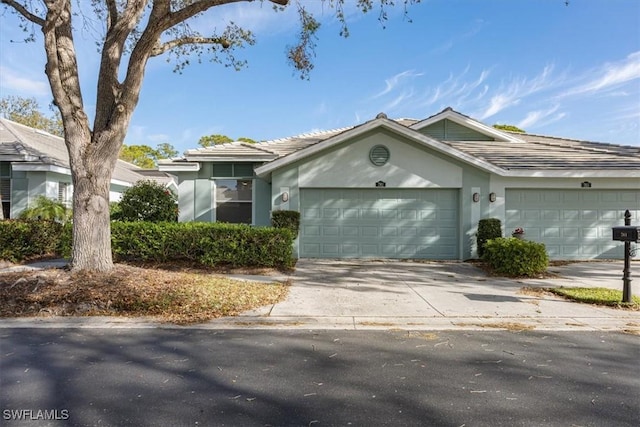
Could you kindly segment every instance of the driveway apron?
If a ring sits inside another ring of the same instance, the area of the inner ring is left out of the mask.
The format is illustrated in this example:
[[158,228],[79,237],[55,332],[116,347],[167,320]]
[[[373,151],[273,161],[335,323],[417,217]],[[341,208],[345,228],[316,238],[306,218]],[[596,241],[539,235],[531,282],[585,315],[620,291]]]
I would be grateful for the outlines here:
[[[491,277],[472,263],[448,262],[350,261],[302,259],[297,264],[289,297],[271,308],[269,316],[273,318],[327,318],[342,319],[341,323],[347,324],[350,317],[357,324],[373,323],[405,326],[413,324],[417,325],[439,319],[457,319],[460,323],[469,318],[490,320],[537,319],[578,327],[588,319],[595,319],[604,326],[613,319],[631,322],[640,320],[640,313],[576,303],[552,296],[523,290],[528,287],[602,285],[602,281],[589,282],[588,278],[580,277],[579,269],[572,267],[573,276],[548,279],[512,279]],[[599,266],[612,279],[604,285],[618,286],[618,281],[614,280],[616,265],[607,268]]]

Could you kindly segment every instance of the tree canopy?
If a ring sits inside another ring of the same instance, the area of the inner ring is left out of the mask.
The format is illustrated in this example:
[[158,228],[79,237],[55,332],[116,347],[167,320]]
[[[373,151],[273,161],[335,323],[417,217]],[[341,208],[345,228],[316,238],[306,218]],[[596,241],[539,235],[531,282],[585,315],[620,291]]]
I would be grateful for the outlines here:
[[161,143],[155,149],[147,145],[129,145],[123,144],[122,149],[121,147],[119,158],[142,168],[148,169],[155,168],[159,159],[165,159],[175,157],[178,153],[172,145],[168,143]]
[[[228,4],[244,2],[249,7],[250,0],[96,0],[89,2],[66,0],[0,0],[2,4],[21,18],[26,41],[42,40],[46,59],[45,70],[55,105],[58,109],[64,126],[64,135],[70,161],[73,184],[73,239],[71,265],[72,270],[110,271],[113,267],[111,248],[109,201],[111,178],[135,109],[138,104],[148,60],[163,55],[174,62],[176,71],[181,71],[194,57],[198,59],[206,55],[213,61],[238,69],[246,63],[233,55],[236,49],[255,44],[254,33],[230,21],[223,29],[211,28],[205,33],[198,32],[190,23],[210,10]],[[291,1],[296,9],[299,21],[299,31],[293,45],[286,47],[286,58],[303,79],[308,77],[313,65],[319,23],[301,0]],[[98,28],[102,33],[97,42],[99,59],[97,75],[91,76],[97,89],[95,99],[87,100],[83,97],[74,35],[87,28]],[[387,21],[386,11],[397,3],[408,6],[421,0],[350,0],[363,12],[369,12],[377,6],[379,21]],[[348,35],[344,6],[348,0],[322,0],[328,9],[332,9],[341,25],[340,34]],[[290,6],[290,0],[263,0],[272,4],[276,12]],[[85,102],[96,114],[89,118]]]
[[216,145],[233,142],[234,141],[239,141],[249,143],[256,143],[256,141],[250,138],[245,137],[241,137],[236,139],[235,140],[226,135],[216,134],[211,134],[213,135],[204,136],[199,139],[198,144],[204,148]]
[[37,129],[39,129],[60,137],[64,136],[63,124],[58,110],[53,110],[52,116],[48,117],[41,112],[39,104],[35,98],[26,98],[18,96],[7,96],[0,99],[0,115],[5,118],[24,125]]
[[514,125],[502,124],[494,124],[493,127],[497,129],[506,131],[511,132],[522,133],[526,133],[526,131],[522,129],[521,129]]

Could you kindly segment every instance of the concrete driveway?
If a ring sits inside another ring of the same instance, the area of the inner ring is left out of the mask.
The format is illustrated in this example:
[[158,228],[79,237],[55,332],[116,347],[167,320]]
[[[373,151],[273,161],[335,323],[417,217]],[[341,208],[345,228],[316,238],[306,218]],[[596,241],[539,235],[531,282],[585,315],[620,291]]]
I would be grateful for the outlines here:
[[[189,327],[199,329],[275,328],[282,329],[392,329],[417,330],[480,330],[488,328],[516,330],[534,329],[545,330],[623,331],[640,334],[640,312],[574,303],[549,294],[523,291],[524,288],[539,288],[565,286],[606,287],[621,290],[623,262],[593,262],[575,263],[548,268],[556,277],[545,279],[512,279],[491,277],[472,263],[450,262],[367,261],[361,260],[343,261],[302,259],[297,264],[295,273],[290,277],[232,276],[240,279],[266,281],[291,279],[289,298],[279,303],[243,313],[239,316],[218,319]],[[3,320],[3,327],[158,327],[156,322],[143,319],[81,317],[77,318],[24,318]],[[640,295],[640,280],[632,281],[633,295]],[[640,261],[631,265],[632,275],[640,276]],[[47,266],[30,266],[25,268],[42,268]]]
[[[603,286],[622,289],[622,262],[606,263],[595,262],[570,264],[549,269],[560,277],[549,279],[511,279],[490,277],[472,263],[448,262],[358,261],[319,260],[303,259],[298,262],[289,296],[286,300],[271,307],[245,314],[242,321],[264,326],[286,324],[307,327],[364,329],[392,327],[420,329],[481,328],[488,327],[511,328],[607,330],[640,329],[640,313],[629,311],[575,303],[551,295],[522,291],[526,287],[537,288],[555,286]],[[640,263],[634,263],[631,270],[640,268]]]

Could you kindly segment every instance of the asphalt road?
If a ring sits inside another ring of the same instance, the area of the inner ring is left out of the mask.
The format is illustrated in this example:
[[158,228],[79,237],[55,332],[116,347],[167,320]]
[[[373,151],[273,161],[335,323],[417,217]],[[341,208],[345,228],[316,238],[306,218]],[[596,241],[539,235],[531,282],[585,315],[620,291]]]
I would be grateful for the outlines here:
[[640,426],[640,340],[638,336],[597,332],[467,332],[345,331],[138,329],[1,329],[0,338],[0,424],[10,426],[400,426]]

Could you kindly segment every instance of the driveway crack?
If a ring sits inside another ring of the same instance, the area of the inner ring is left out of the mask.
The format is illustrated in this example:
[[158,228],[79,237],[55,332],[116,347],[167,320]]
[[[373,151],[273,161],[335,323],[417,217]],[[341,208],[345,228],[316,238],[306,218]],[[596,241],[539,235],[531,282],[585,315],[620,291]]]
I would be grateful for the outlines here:
[[434,306],[426,299],[419,293],[418,293],[416,289],[407,282],[406,283],[403,279],[402,283],[403,283],[410,289],[422,300],[430,307],[442,317],[446,317],[445,315]]

